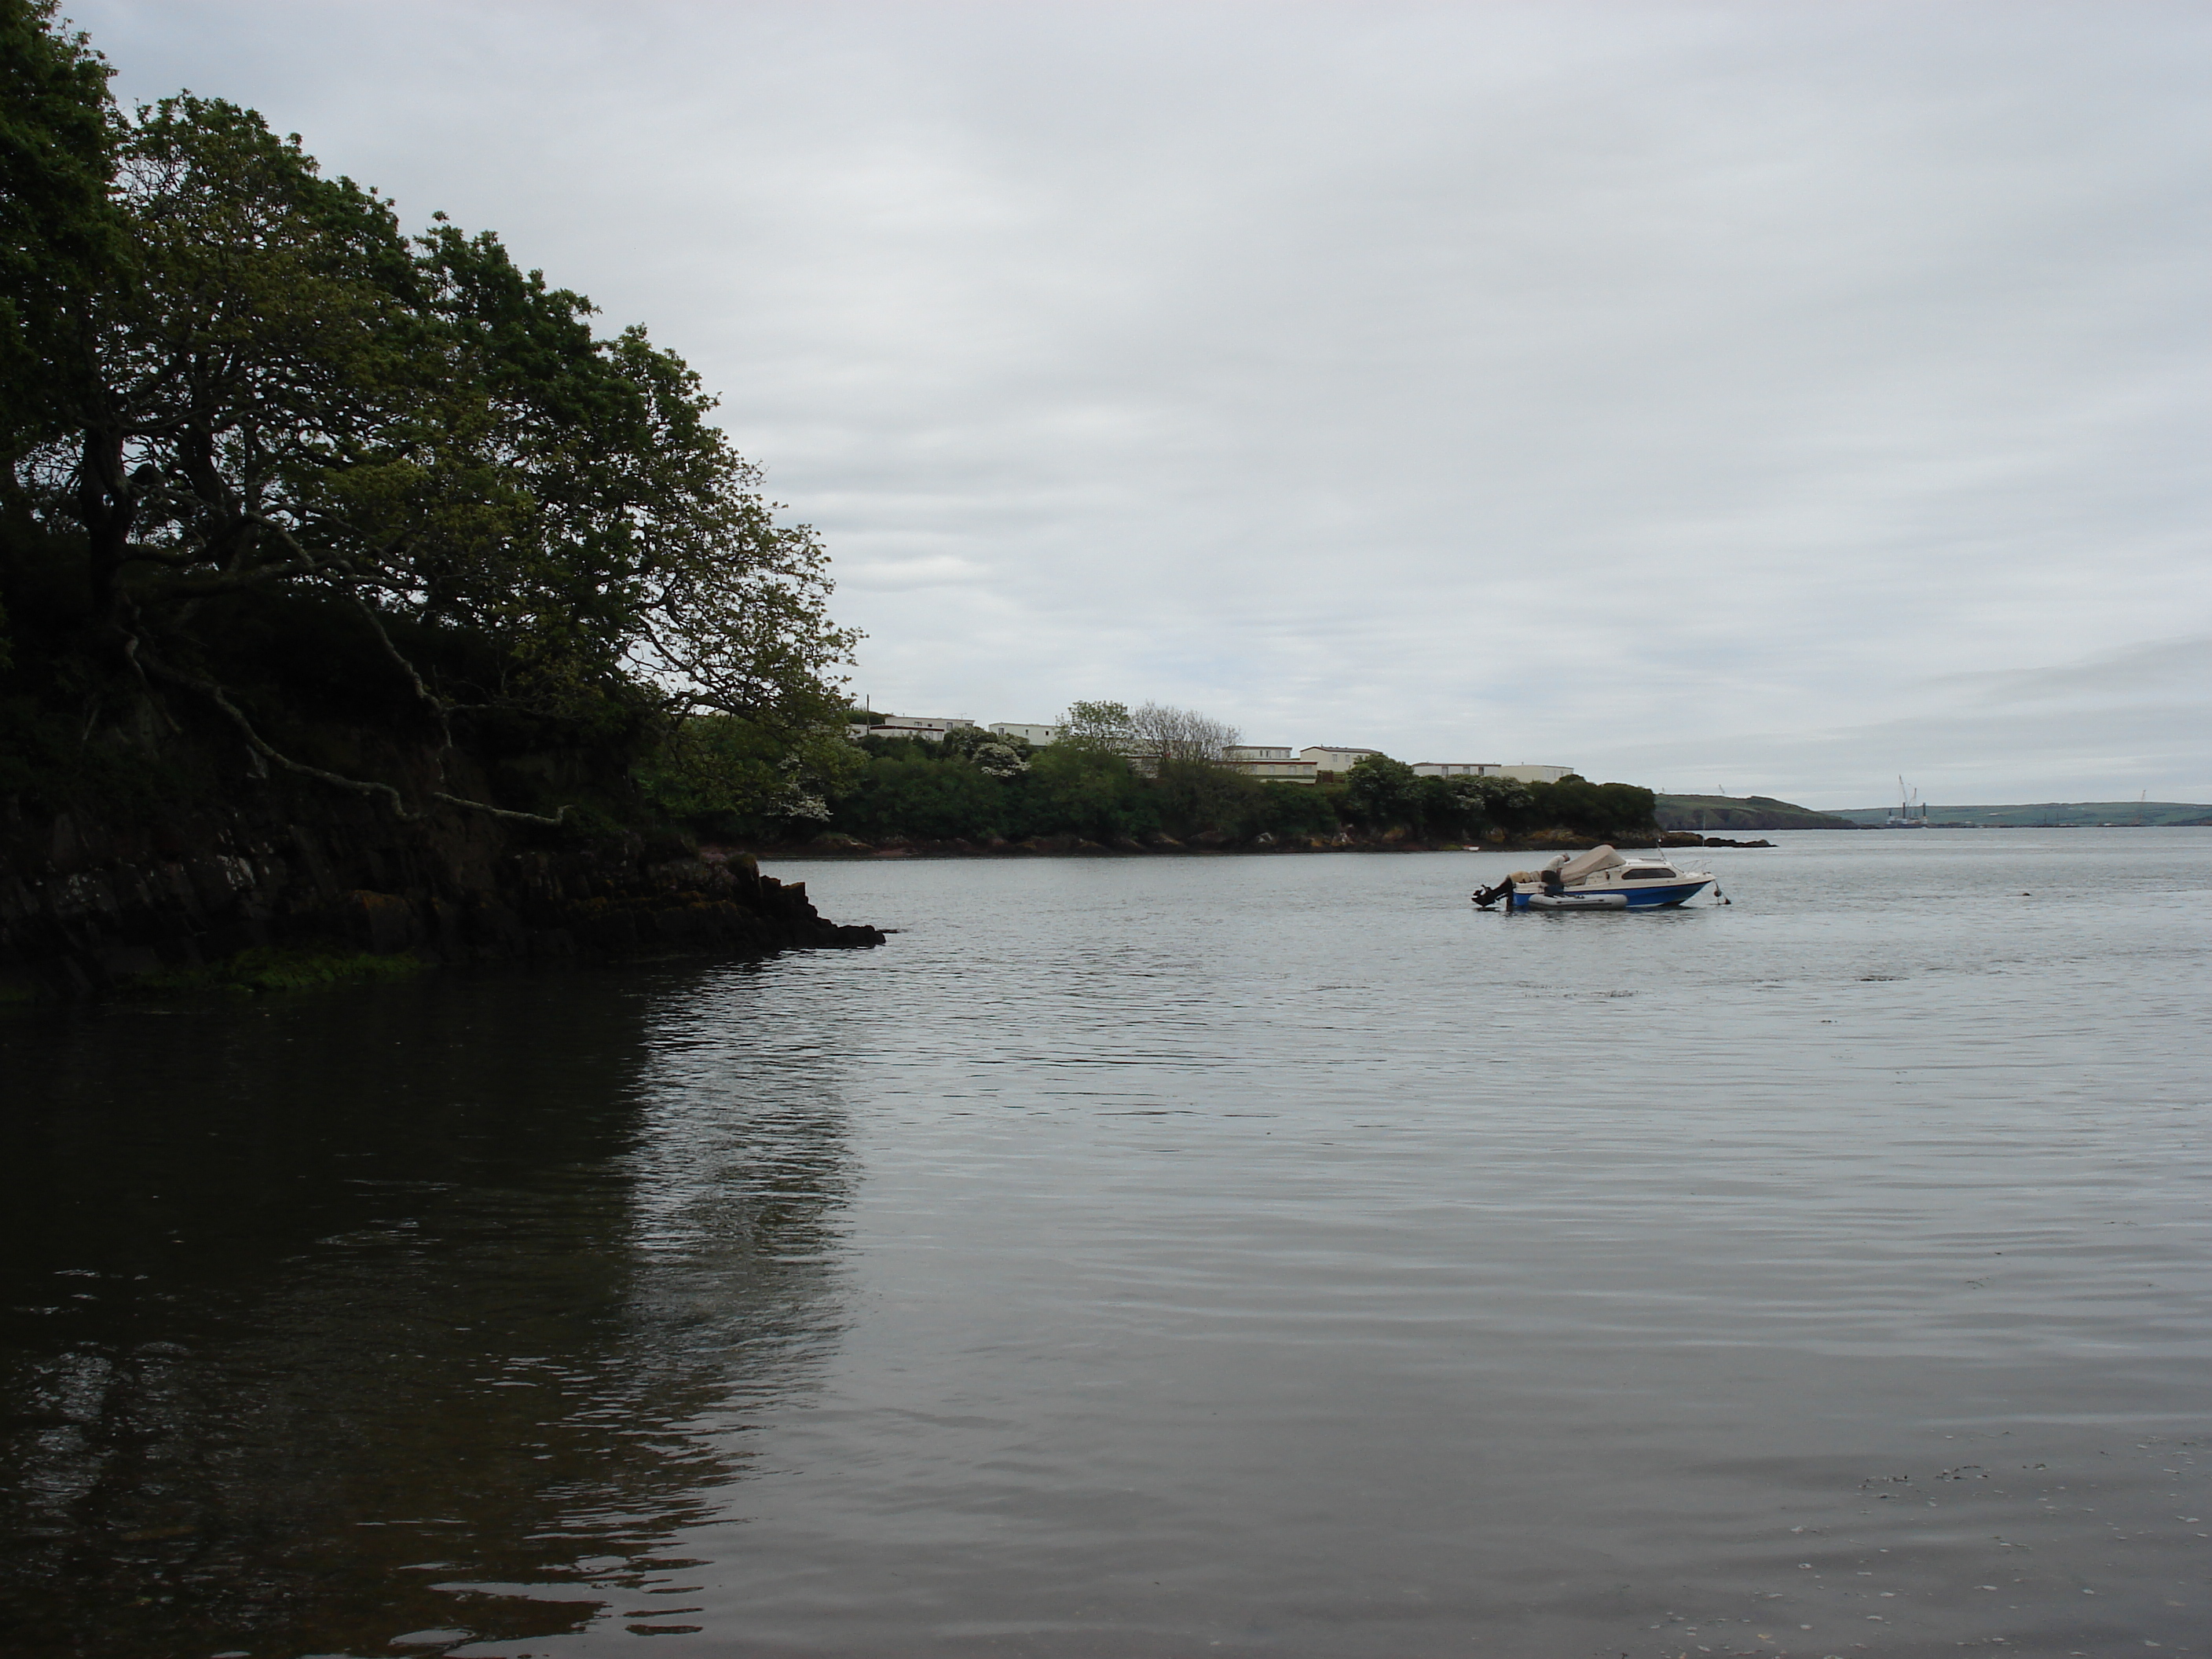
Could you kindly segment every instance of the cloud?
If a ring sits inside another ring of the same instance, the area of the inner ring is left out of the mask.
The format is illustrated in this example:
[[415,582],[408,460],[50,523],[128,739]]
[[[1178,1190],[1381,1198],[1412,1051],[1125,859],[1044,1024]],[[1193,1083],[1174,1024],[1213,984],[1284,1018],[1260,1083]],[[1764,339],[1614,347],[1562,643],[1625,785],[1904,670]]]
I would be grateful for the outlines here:
[[1937,799],[1923,781],[1941,779],[1940,799],[1959,805],[2028,798],[2043,775],[2066,777],[2069,799],[2120,799],[2147,791],[2158,799],[2212,801],[2212,638],[2192,637],[2131,647],[2040,668],[1923,678],[1903,687],[1918,712],[1874,722],[1760,730],[1662,744],[1650,753],[1681,793],[1708,793],[1731,779],[1759,778],[1756,789],[1828,807],[1880,805],[1895,774],[1923,782],[1923,795]]
[[[1019,4],[263,4],[101,0],[76,10],[140,94],[188,85],[260,106],[337,170],[380,184],[416,220],[441,207],[685,354],[720,392],[730,430],[838,556],[843,616],[869,632],[860,677],[878,707],[1036,720],[1088,695],[1198,703],[1265,741],[1360,741],[1408,756],[1566,761],[1606,776],[1802,793],[1853,805],[1902,767],[1941,799],[1973,786],[2047,798],[2108,789],[2119,766],[2159,793],[2204,786],[2200,697],[2126,691],[2140,675],[2189,676],[2158,644],[2209,630],[2206,157],[2212,15],[2173,5],[1634,3]],[[2124,706],[2106,749],[2065,704]]]
[[847,562],[841,570],[843,582],[850,589],[870,592],[906,592],[915,588],[967,585],[983,580],[988,574],[982,566],[955,554],[938,555]]
[[2029,669],[1937,677],[1928,684],[1931,690],[1958,690],[1978,704],[2014,707],[2060,703],[2087,713],[2112,702],[2130,703],[2160,696],[2197,703],[2212,697],[2212,634],[2125,647],[2077,661]]

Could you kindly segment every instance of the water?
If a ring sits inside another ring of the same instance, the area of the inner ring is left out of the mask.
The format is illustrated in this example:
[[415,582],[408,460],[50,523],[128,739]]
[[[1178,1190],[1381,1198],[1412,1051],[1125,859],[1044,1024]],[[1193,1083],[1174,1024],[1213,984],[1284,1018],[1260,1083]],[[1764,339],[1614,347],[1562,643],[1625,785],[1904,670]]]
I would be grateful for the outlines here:
[[2212,832],[2161,830],[1791,835],[1777,851],[1706,853],[1735,904],[1635,916],[1475,914],[1465,895],[1518,860],[1480,854],[795,866],[827,913],[904,929],[881,951],[474,977],[187,1010],[123,1007],[0,1024],[10,1172],[0,1376],[0,1650],[12,1656],[604,1655],[658,1648],[710,1656],[1573,1656],[2203,1653],[2212,1644],[2212,1223],[2203,984]]

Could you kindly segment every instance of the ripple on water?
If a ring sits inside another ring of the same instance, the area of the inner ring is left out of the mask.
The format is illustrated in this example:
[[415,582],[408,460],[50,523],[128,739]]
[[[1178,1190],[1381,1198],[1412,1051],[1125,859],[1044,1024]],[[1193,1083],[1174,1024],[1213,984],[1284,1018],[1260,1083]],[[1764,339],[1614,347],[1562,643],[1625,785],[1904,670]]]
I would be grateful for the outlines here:
[[799,871],[826,911],[902,928],[883,951],[595,973],[457,976],[180,1019],[123,1009],[0,1032],[13,1097],[29,1101],[10,1226],[2,1615],[21,1652],[595,1654],[652,1634],[730,1654],[1146,1656],[1200,1647],[1310,1655],[2077,1652],[2203,1648],[2208,1301],[2202,925],[2185,896],[2212,884],[2212,834],[1791,836],[1774,852],[1711,853],[1735,906],[1636,917],[1479,915],[1465,894],[1511,860],[1486,855],[817,865]]

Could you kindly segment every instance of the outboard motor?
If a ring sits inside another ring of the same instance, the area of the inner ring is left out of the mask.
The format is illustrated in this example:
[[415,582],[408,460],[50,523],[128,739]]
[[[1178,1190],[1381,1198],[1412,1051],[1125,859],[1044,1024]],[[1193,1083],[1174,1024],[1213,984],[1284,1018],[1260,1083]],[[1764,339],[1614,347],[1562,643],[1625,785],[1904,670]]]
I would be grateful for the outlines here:
[[1474,903],[1480,908],[1488,908],[1500,899],[1507,897],[1513,892],[1514,879],[1510,876],[1493,887],[1478,890],[1473,896]]

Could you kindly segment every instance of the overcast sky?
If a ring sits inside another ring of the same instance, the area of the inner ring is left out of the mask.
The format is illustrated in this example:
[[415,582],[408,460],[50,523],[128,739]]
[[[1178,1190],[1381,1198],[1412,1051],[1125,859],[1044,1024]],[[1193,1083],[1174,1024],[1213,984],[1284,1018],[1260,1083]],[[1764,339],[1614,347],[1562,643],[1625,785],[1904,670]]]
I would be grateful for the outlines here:
[[1889,799],[1900,771],[1934,802],[2212,797],[2211,420],[2212,6],[2168,0],[1759,3],[514,3],[76,0],[127,98],[190,88],[253,105],[338,172],[393,194],[410,225],[441,209],[687,357],[720,394],[728,429],[835,554],[840,618],[867,630],[853,689],[895,712],[1042,721],[1079,696],[1187,702],[1235,722],[1250,742],[1374,745],[1405,759],[1566,763],[1596,778],[1859,806]]

